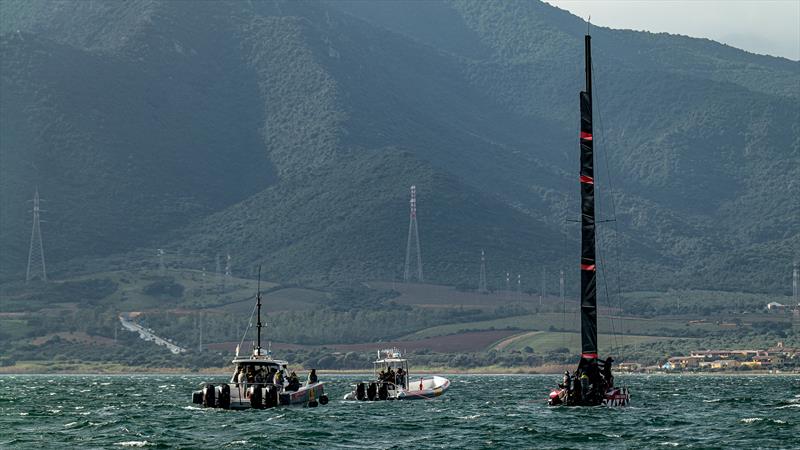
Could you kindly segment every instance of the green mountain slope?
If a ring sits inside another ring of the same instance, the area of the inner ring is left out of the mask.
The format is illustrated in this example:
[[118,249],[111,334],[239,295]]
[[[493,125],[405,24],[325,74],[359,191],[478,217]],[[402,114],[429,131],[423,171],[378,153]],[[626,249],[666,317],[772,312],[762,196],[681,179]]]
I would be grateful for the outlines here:
[[[565,220],[577,217],[577,93],[582,83],[582,38],[585,22],[541,2],[456,1],[423,2],[52,2],[4,2],[2,18],[2,199],[0,273],[15,278],[24,267],[28,222],[23,208],[36,183],[49,203],[45,242],[53,266],[66,271],[73,257],[93,258],[161,246],[195,256],[185,264],[209,264],[214,254],[231,252],[236,268],[263,262],[275,279],[329,282],[400,277],[405,247],[408,185],[420,188],[420,222],[427,278],[450,283],[475,281],[478,249],[486,247],[498,281],[506,270],[531,274],[571,266],[578,231]],[[601,229],[602,250],[611,257],[619,247],[625,287],[665,288],[673,286],[784,292],[799,247],[800,189],[800,63],[754,55],[706,40],[595,28],[593,33],[602,219],[610,217],[613,199],[619,221]]]

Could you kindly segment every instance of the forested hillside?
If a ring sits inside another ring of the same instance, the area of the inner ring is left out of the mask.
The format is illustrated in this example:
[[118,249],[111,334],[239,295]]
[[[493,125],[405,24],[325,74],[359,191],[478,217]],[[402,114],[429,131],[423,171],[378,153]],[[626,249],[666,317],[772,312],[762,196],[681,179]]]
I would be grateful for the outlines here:
[[[274,281],[325,284],[401,277],[408,221],[408,186],[418,185],[420,230],[426,279],[444,284],[476,283],[481,247],[488,253],[490,285],[499,286],[507,271],[537,278],[540,271],[577,270],[577,213],[577,99],[582,83],[584,21],[549,5],[532,1],[329,2],[39,1],[0,2],[0,275],[5,281],[23,277],[30,231],[29,199],[37,185],[45,204],[43,231],[47,258],[55,277],[116,261],[153,265],[156,247],[182,256],[185,267],[213,266],[215,255],[230,253],[239,274],[250,274],[259,262]],[[601,227],[601,251],[612,258],[625,288],[695,288],[783,293],[790,287],[791,263],[800,253],[800,62],[752,54],[703,39],[593,27],[600,219],[618,219]]]

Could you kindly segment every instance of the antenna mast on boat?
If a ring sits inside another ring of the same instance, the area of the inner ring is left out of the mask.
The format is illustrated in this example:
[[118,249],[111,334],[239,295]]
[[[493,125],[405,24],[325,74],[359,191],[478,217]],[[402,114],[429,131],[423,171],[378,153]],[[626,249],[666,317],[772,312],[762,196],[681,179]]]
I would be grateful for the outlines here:
[[258,270],[257,298],[257,341],[256,354],[259,355],[261,354],[261,330],[262,326],[261,319],[261,302],[260,283],[261,269],[261,265],[259,265]]

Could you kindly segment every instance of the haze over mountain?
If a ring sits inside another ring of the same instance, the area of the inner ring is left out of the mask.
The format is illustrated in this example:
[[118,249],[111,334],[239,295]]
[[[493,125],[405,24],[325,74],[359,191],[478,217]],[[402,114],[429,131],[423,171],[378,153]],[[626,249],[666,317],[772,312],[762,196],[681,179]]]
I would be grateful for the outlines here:
[[[578,93],[583,83],[583,20],[540,2],[433,1],[429,2],[240,2],[128,1],[6,1],[0,4],[0,137],[0,275],[6,280],[24,276],[30,226],[28,201],[37,185],[46,209],[43,231],[49,266],[63,274],[124,260],[134,264],[160,248],[183,255],[182,265],[210,265],[217,254],[231,253],[236,270],[247,273],[262,262],[270,280],[328,282],[398,278],[402,272],[408,216],[408,186],[418,186],[419,220],[426,279],[444,283],[477,283],[480,248],[486,249],[494,285],[505,271],[535,275],[541,270],[577,269],[577,227],[565,220],[577,218]],[[601,219],[612,218],[610,179],[617,221],[601,227],[601,247],[621,262],[625,288],[694,288],[783,292],[789,287],[791,261],[800,251],[800,62],[755,55],[707,40],[593,27],[593,36]]]

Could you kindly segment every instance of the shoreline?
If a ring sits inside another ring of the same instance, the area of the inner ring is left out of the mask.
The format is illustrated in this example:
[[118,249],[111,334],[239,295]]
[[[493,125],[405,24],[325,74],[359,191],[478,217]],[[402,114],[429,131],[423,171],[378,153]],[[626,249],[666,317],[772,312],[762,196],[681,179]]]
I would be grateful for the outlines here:
[[[54,364],[30,362],[0,368],[0,376],[17,375],[188,375],[229,376],[232,371],[226,367],[215,367],[198,369],[166,367],[140,367],[115,364],[89,363],[58,364],[58,368],[50,367]],[[541,366],[499,367],[488,366],[464,369],[445,367],[426,367],[412,368],[411,373],[415,375],[433,375],[437,374],[450,375],[561,375],[566,369],[571,371],[575,367],[562,365],[545,365]],[[684,372],[617,372],[617,375],[656,376],[676,375],[691,376],[735,375],[798,375],[800,372],[785,371],[773,372],[766,370],[746,371]],[[319,375],[359,375],[372,373],[368,367],[363,369],[317,369]],[[309,371],[301,367],[289,367],[299,373]]]

